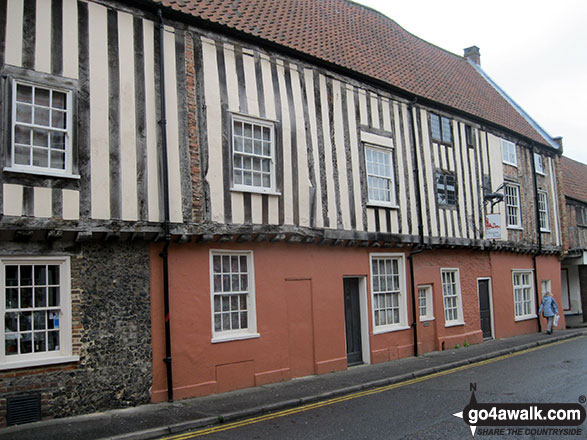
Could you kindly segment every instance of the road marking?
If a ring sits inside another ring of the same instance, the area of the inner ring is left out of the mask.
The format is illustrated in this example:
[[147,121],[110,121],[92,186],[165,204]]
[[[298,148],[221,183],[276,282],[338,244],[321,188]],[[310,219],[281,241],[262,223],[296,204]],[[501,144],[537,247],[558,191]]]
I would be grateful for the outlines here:
[[218,425],[193,432],[160,438],[159,440],[186,440],[215,433],[233,429],[311,410],[358,398],[383,392],[443,376],[468,369],[489,364],[527,353],[579,339],[585,336],[579,336],[568,339],[534,347],[521,351],[450,369],[434,373],[421,377],[363,391],[318,402],[242,420],[226,424]]

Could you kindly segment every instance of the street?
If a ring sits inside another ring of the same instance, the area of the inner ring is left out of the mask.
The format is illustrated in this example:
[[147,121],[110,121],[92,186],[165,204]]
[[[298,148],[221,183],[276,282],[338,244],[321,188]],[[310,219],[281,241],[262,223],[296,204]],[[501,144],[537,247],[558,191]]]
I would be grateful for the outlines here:
[[[299,408],[197,431],[193,433],[166,437],[161,439],[185,440],[202,436],[211,439],[425,439],[472,439],[469,427],[453,414],[462,411],[471,397],[470,384],[476,384],[476,398],[479,403],[577,403],[581,397],[587,395],[587,338],[584,337],[509,356],[505,358],[426,378],[417,379],[408,384],[400,384],[344,397]],[[582,436],[569,437],[521,435],[514,438],[587,438],[587,424],[582,424]],[[477,434],[477,438],[505,438]]]

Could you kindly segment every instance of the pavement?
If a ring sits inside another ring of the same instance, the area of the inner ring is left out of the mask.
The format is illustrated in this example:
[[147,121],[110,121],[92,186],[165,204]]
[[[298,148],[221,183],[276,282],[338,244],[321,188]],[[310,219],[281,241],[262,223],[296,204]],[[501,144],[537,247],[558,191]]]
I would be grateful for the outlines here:
[[294,407],[376,387],[397,383],[516,352],[568,339],[587,336],[587,328],[583,327],[556,331],[551,335],[536,333],[503,339],[485,341],[480,344],[377,364],[352,367],[347,370],[293,380],[209,396],[178,401],[144,405],[139,407],[107,411],[88,415],[49,420],[0,429],[0,440],[25,440],[35,439],[52,440],[101,439],[124,440],[148,440],[270,412]]

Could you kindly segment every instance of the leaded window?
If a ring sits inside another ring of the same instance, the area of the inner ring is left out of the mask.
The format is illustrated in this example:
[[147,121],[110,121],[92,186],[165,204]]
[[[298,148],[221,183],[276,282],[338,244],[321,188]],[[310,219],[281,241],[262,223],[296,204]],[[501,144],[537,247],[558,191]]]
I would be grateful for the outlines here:
[[448,143],[452,143],[452,139],[451,120],[433,113],[430,113],[430,124],[432,139],[439,142]]
[[436,180],[437,198],[439,206],[456,206],[457,201],[456,192],[456,179],[453,173],[436,172]]

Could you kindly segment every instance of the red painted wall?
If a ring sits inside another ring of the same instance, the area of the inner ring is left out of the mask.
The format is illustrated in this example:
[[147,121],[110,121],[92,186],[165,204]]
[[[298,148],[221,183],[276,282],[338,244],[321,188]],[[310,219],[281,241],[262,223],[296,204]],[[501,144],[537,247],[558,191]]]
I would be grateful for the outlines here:
[[[345,334],[343,276],[367,277],[368,322],[371,363],[376,363],[413,355],[413,331],[409,329],[373,335],[369,274],[369,255],[376,252],[387,253],[403,252],[406,256],[404,269],[407,292],[408,326],[412,323],[412,309],[407,251],[388,249],[381,250],[278,243],[172,244],[169,254],[170,280],[170,305],[174,395],[176,399],[199,396],[279,381],[310,374],[320,374],[347,368]],[[433,285],[434,319],[427,326],[418,321],[419,352],[445,349],[482,342],[476,279],[483,277],[492,277],[496,338],[537,331],[536,319],[519,323],[514,322],[511,268],[532,268],[532,257],[510,254],[499,254],[477,251],[434,250],[414,256],[415,285],[428,284]],[[210,290],[210,249],[253,251],[258,338],[212,344]],[[166,383],[162,281],[160,246],[152,246],[151,251],[151,279],[153,366],[154,378],[152,400],[156,402],[167,400]],[[445,327],[440,268],[459,268],[461,285],[464,325]],[[540,257],[539,262],[539,276],[551,277],[556,300],[560,302],[560,265],[555,257]]]

